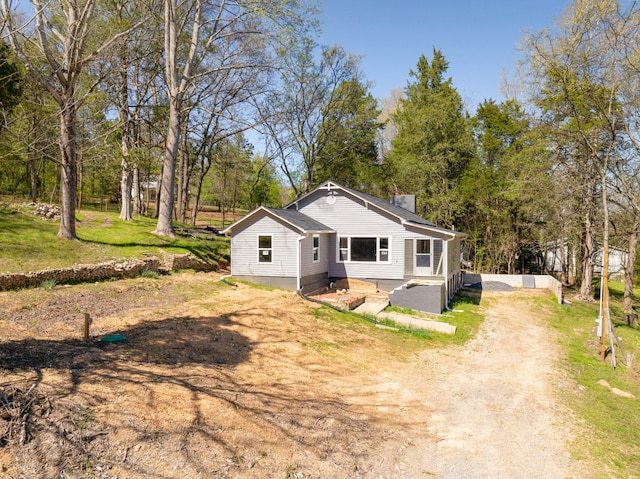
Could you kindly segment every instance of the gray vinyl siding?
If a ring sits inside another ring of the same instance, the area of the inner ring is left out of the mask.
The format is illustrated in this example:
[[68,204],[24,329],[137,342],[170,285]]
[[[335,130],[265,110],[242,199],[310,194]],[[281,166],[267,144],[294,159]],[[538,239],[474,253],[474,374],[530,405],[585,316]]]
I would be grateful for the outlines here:
[[[335,191],[335,204],[329,204],[326,200],[327,191],[319,191],[308,196],[298,203],[299,211],[321,222],[336,231],[336,235],[327,235],[330,239],[329,276],[337,278],[344,277],[358,278],[403,279],[405,275],[405,239],[422,238],[432,238],[418,229],[411,231],[403,226],[398,219],[372,205],[367,205],[347,195],[341,191]],[[364,237],[388,237],[390,241],[390,263],[368,262],[337,262],[337,240],[339,236]]]
[[[358,203],[340,191],[335,192],[335,204],[330,204],[325,201],[326,192],[322,191],[305,198],[304,204],[299,204],[299,210],[303,213],[314,218],[337,232],[332,239],[333,244],[330,252],[333,256],[329,259],[329,276],[334,277],[369,278],[402,278],[404,270],[403,245],[400,239],[404,228],[384,213],[366,208],[363,203]],[[390,255],[391,261],[387,263],[367,262],[337,262],[336,243],[338,236],[379,237],[390,237]]]
[[[231,275],[238,276],[297,277],[296,261],[297,261],[298,234],[286,226],[266,215],[262,215],[248,224],[240,231],[234,231],[231,243]],[[258,263],[258,235],[272,235],[272,263]]]
[[444,241],[440,240],[432,241],[433,247],[433,274],[439,276],[445,276],[444,266],[444,258],[442,257]]
[[319,238],[319,262],[313,262],[313,234],[310,234],[302,240],[301,267],[302,276],[307,276],[322,273],[327,273],[329,270],[329,249],[330,235],[325,233],[326,234],[318,234]]
[[460,270],[461,246],[460,241],[457,237],[448,242],[448,249],[449,247],[448,256],[448,276],[455,273]]
[[414,243],[413,239],[404,239],[405,248],[404,257],[405,265],[405,269],[404,274],[407,276],[412,276],[414,272]]

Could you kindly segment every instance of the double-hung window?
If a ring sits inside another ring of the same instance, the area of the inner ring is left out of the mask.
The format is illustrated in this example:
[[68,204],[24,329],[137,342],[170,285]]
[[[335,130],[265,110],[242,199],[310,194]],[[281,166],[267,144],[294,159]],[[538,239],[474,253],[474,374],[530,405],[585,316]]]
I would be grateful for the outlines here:
[[339,237],[339,248],[338,261],[343,262],[372,262],[385,263],[390,261],[390,248],[389,250],[390,241],[388,237]]
[[272,235],[259,235],[258,238],[258,262],[263,263],[272,263],[272,251],[273,253],[272,244]]

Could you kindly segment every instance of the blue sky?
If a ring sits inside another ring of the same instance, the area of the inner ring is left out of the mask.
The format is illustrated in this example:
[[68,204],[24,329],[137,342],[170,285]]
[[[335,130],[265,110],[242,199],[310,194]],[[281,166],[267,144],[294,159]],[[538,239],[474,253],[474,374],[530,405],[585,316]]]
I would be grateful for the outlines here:
[[373,82],[371,92],[375,98],[387,97],[392,88],[404,88],[410,79],[409,71],[414,70],[420,55],[424,54],[431,60],[433,48],[438,48],[449,62],[448,75],[473,115],[478,104],[486,98],[503,99],[500,91],[504,70],[510,77],[520,56],[517,46],[526,31],[534,32],[552,26],[570,0],[333,0],[322,0],[322,33],[318,41],[320,45],[340,44],[348,53],[363,55],[362,69],[368,81]]

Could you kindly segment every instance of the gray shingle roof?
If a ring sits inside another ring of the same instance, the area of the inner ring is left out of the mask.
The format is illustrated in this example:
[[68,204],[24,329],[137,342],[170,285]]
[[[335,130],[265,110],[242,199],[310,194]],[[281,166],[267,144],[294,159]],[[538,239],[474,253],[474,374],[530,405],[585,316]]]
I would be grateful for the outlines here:
[[329,232],[333,231],[332,229],[320,222],[296,210],[280,209],[278,208],[264,207],[264,209],[279,217],[285,221],[295,226],[304,232],[317,231]]
[[377,197],[348,188],[349,187],[340,186],[343,190],[347,191],[357,197],[359,197],[381,209],[390,213],[407,221],[421,225],[436,227],[436,225],[417,215],[403,208]]

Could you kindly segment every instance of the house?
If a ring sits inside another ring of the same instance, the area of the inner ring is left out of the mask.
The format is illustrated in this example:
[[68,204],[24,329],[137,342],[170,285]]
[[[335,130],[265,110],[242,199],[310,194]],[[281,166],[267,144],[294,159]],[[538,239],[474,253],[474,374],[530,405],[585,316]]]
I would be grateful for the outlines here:
[[[545,271],[559,275],[566,280],[571,278],[575,278],[578,267],[578,245],[571,245],[567,240],[559,241],[544,244],[540,249],[539,255],[541,259],[541,263]],[[624,272],[627,259],[627,251],[610,245],[609,250],[608,274],[610,279],[621,280],[624,278]],[[603,270],[603,247],[598,247],[593,255],[593,272],[601,275]]]
[[[614,280],[623,281],[624,277],[627,260],[627,251],[621,249],[610,245],[608,253],[608,274],[609,278]],[[594,254],[594,273],[602,275],[604,262],[604,247],[599,247]]]
[[[440,313],[461,284],[462,275],[460,266],[461,244],[466,234],[438,227],[409,210],[376,197],[328,181],[282,209],[259,207],[227,228],[223,233],[231,235],[231,273],[234,278],[301,291],[308,294],[338,279],[349,278],[373,282],[380,290],[390,292],[391,303],[425,311]],[[411,205],[411,201],[402,198],[400,203]],[[400,298],[396,303],[393,298]]]

